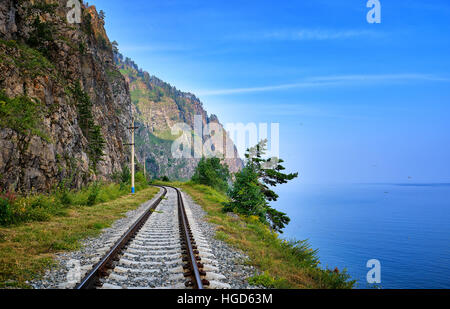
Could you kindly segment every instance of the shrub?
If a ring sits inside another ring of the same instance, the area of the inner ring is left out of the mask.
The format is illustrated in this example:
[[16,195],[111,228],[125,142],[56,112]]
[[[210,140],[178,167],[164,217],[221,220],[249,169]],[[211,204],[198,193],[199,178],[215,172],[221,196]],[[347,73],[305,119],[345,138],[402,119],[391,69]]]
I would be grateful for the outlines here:
[[12,212],[10,203],[9,202],[6,198],[0,197],[0,225],[4,226],[12,224],[14,220],[13,212]]
[[[0,226],[7,226],[26,222],[39,221],[47,221],[53,216],[62,216],[67,214],[68,208],[70,206],[78,207],[83,206],[93,206],[97,204],[110,201],[129,193],[129,188],[124,184],[94,182],[89,186],[79,191],[73,191],[67,190],[64,181],[58,189],[50,194],[41,194],[18,197],[12,193],[0,194]],[[136,175],[136,191],[149,187],[143,174],[139,172]]]
[[72,199],[69,191],[67,187],[67,178],[58,185],[58,188],[55,194],[62,206],[68,206],[72,204]]
[[167,176],[163,176],[161,179],[161,181],[166,182],[170,182],[170,180]]
[[83,15],[81,27],[82,31],[87,35],[90,36],[93,34],[92,19],[91,15],[87,12],[83,14]]
[[276,279],[268,274],[269,273],[265,272],[263,273],[249,278],[248,281],[251,285],[258,286],[262,286],[268,288],[281,288],[286,287],[287,283],[285,279]]
[[53,33],[55,32],[53,23],[47,22],[41,22],[39,18],[40,17],[36,17],[32,25],[33,29],[26,43],[31,47],[39,51],[45,56],[49,59],[51,55],[50,52],[57,49],[57,45],[54,42]]
[[192,182],[197,184],[201,184],[210,186],[217,190],[222,192],[226,192],[228,188],[228,182],[230,178],[230,175],[228,167],[226,164],[222,164],[220,158],[203,158],[200,160],[192,178]]
[[127,167],[129,166],[125,166],[122,170],[121,177],[121,182],[125,184],[130,183],[131,181],[131,173],[129,168]]
[[72,204],[72,200],[70,195],[69,194],[68,190],[62,190],[64,191],[60,192],[59,199],[62,205],[67,206]]
[[143,172],[137,172],[135,175],[135,185],[136,189],[140,189],[145,188],[148,184],[148,182]]
[[42,105],[37,101],[24,96],[20,96],[15,98],[10,98],[2,91],[0,91],[0,127],[5,128],[9,128],[24,136],[31,136],[36,135],[48,141],[48,136],[41,131],[42,124]]
[[100,187],[98,182],[96,182],[91,186],[86,204],[86,205],[91,206],[95,205],[97,200],[97,198],[100,192]]

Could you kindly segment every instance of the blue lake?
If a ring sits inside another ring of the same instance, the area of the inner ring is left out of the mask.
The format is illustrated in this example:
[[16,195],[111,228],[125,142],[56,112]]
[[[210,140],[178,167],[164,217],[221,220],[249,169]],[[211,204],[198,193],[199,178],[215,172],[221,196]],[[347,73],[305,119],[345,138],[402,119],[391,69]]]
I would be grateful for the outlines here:
[[312,248],[319,249],[319,256],[323,267],[347,269],[352,278],[358,281],[357,288],[367,288],[371,287],[366,280],[366,275],[369,270],[366,266],[367,260],[376,259],[381,262],[381,288],[450,288],[450,184],[444,184],[355,184],[353,185],[302,185],[279,187],[277,191],[281,198],[273,205],[278,209],[288,213],[292,221],[284,231],[283,237],[289,239],[309,239]]

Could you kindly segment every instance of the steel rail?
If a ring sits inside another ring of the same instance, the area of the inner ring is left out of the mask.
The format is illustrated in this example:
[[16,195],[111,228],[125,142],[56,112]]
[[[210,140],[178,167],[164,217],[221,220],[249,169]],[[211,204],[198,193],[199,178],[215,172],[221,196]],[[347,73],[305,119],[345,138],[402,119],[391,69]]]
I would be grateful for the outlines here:
[[164,190],[163,194],[161,194],[157,200],[155,200],[145,213],[131,226],[104,256],[83,279],[76,285],[75,289],[93,289],[97,283],[99,278],[106,274],[106,269],[110,267],[113,261],[129,241],[139,230],[144,224],[147,220],[153,211],[160,203],[167,193],[167,189],[162,186],[157,186]]
[[178,198],[179,216],[182,229],[181,233],[185,241],[186,249],[188,256],[188,262],[191,271],[190,275],[192,279],[193,287],[197,289],[204,289],[204,283],[208,283],[206,281],[204,282],[201,278],[201,272],[198,265],[200,258],[197,257],[195,253],[198,253],[198,250],[194,251],[194,245],[192,240],[191,242],[192,233],[190,230],[188,219],[186,214],[183,200],[182,195],[179,189],[174,187],[170,187],[176,190]]

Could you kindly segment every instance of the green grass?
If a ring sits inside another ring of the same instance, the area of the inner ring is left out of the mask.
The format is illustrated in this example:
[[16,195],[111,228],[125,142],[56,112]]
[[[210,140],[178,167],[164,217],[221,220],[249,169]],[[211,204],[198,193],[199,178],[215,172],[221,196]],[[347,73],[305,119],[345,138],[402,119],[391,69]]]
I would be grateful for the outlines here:
[[[76,191],[71,191],[63,189],[58,189],[49,194],[30,194],[23,196],[17,195],[13,193],[0,193],[0,226],[8,226],[37,221],[48,221],[54,216],[64,216],[70,206],[92,206],[100,203],[104,203],[116,199],[129,193],[130,189],[129,185],[125,184],[107,183],[94,183],[80,190]],[[137,191],[147,188],[146,181],[141,173],[136,173],[136,186]]]
[[271,231],[268,226],[261,223],[257,217],[252,216],[248,217],[240,215],[231,216],[223,212],[223,203],[228,201],[227,196],[207,186],[188,183],[175,182],[171,184],[182,189],[192,197],[207,213],[207,220],[216,226],[216,238],[224,241],[230,245],[242,251],[249,256],[251,264],[257,267],[261,273],[249,279],[250,283],[271,288],[282,288],[297,289],[301,288],[340,289],[352,288],[355,284],[345,272],[337,273],[320,268],[316,250],[311,249],[306,241],[300,241],[292,242],[281,239],[278,234]]
[[34,203],[36,209],[40,209],[45,217],[26,223],[17,223],[7,227],[0,227],[0,288],[29,288],[27,281],[37,278],[42,275],[45,270],[54,265],[54,257],[57,252],[76,250],[80,248],[80,240],[99,234],[103,228],[109,227],[113,222],[122,217],[130,210],[136,209],[140,205],[151,198],[160,190],[154,187],[143,188],[134,195],[128,194],[128,188],[121,190],[120,185],[110,184],[101,187],[96,199],[96,203],[91,206],[87,205],[92,188],[88,188],[79,192],[69,192],[70,205],[64,207],[60,205],[55,208],[55,203],[60,203],[56,195],[43,195],[20,198],[17,203],[24,206],[23,212]]

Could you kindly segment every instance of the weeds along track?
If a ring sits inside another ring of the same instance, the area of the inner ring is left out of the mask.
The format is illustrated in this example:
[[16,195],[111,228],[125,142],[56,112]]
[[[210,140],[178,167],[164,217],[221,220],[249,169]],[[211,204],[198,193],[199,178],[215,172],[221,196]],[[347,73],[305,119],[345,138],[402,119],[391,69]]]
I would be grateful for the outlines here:
[[156,200],[146,213],[142,215],[105,255],[76,287],[76,289],[92,289],[96,288],[109,289],[120,289],[124,288],[133,289],[164,288],[184,289],[231,288],[228,284],[220,282],[226,278],[218,272],[217,263],[207,241],[198,227],[190,209],[184,202],[183,193],[175,187],[161,187],[164,191],[160,198]]

